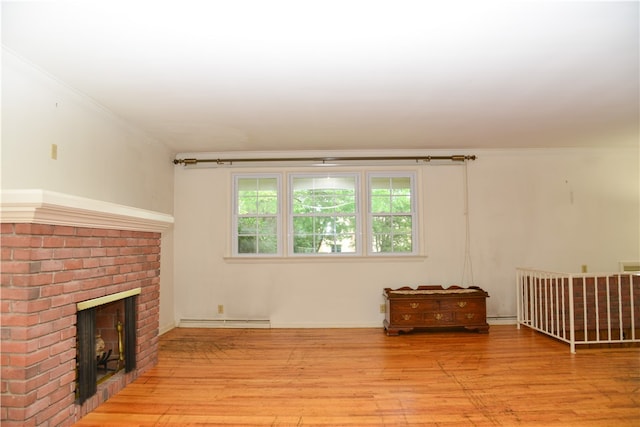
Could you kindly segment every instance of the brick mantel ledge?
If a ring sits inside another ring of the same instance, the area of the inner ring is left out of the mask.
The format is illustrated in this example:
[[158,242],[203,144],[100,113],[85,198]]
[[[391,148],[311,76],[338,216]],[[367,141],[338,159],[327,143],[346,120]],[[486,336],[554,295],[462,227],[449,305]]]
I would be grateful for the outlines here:
[[163,213],[152,211],[50,191],[38,189],[26,189],[22,190],[2,190],[0,194],[0,221],[4,223],[37,223],[42,224],[140,231],[161,232],[172,226],[174,221],[173,216]]

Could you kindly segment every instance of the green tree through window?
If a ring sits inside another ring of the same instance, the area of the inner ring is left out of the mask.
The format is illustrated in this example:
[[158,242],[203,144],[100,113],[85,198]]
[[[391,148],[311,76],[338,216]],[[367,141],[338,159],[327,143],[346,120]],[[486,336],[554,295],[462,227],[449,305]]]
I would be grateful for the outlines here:
[[279,183],[277,177],[266,177],[236,177],[236,216],[237,250],[238,254],[278,254],[279,228]]
[[408,176],[391,177],[387,176],[371,176],[369,184],[371,235],[371,252],[376,253],[402,253],[413,252],[414,214],[412,192],[412,177]]
[[293,253],[299,254],[310,253],[355,253],[357,249],[357,208],[356,175],[345,176],[294,176],[291,181],[291,191],[292,197],[291,204],[293,237],[292,241]]

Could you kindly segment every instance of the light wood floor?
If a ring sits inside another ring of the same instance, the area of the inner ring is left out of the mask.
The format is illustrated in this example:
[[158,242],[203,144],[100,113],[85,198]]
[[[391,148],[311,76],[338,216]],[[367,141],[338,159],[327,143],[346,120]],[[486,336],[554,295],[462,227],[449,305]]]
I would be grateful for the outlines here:
[[640,426],[640,349],[579,349],[576,355],[569,354],[569,346],[525,328],[519,330],[514,326],[492,326],[488,335],[462,332],[417,333],[388,338],[381,329],[175,329],[161,336],[159,364],[80,421],[77,426],[316,426],[623,426]]

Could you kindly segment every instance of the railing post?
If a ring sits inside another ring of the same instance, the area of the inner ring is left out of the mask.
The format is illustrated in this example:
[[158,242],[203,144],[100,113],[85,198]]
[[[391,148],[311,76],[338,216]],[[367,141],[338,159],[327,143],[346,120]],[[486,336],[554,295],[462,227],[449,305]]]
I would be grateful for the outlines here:
[[574,298],[573,279],[573,275],[568,275],[569,303],[569,330],[570,337],[569,341],[570,345],[570,351],[573,355],[576,353],[575,346],[575,321]]

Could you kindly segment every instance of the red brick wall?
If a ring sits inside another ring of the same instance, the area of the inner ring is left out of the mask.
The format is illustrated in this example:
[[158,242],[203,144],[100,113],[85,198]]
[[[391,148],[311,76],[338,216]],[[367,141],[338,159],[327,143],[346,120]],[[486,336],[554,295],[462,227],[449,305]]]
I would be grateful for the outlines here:
[[[1,225],[1,244],[2,248],[0,300],[1,326],[0,394],[1,400],[0,423],[3,427],[18,426],[69,426],[157,363],[159,306],[160,233],[35,224],[5,223]],[[141,293],[137,298],[137,369],[128,374],[120,373],[98,387],[98,393],[81,406],[75,405],[76,309],[77,302],[132,289],[141,287]]]

